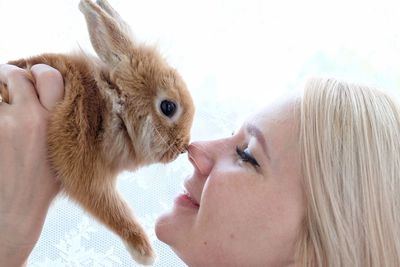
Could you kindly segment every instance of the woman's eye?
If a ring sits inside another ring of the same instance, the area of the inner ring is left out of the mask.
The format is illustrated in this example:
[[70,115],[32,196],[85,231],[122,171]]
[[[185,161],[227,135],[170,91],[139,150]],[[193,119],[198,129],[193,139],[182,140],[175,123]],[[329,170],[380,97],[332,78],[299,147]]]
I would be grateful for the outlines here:
[[260,166],[253,156],[245,150],[240,149],[237,145],[236,150],[236,152],[239,157],[243,162],[247,162],[254,166],[255,167],[260,167]]

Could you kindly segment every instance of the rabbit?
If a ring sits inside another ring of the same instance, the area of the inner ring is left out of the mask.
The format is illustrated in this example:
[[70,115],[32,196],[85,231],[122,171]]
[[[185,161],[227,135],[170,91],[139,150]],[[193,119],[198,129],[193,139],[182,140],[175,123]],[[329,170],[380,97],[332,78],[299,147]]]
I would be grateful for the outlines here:
[[[169,66],[155,48],[139,44],[133,38],[129,27],[106,0],[99,0],[95,3],[90,0],[81,0],[78,7],[84,15],[87,24],[91,42],[98,57],[88,55],[83,52],[67,54],[46,54],[8,62],[29,71],[32,65],[40,63],[52,66],[62,74],[65,87],[65,95],[50,116],[48,128],[48,147],[49,159],[60,181],[64,193],[119,236],[123,241],[132,257],[141,264],[150,265],[154,262],[156,255],[143,228],[137,221],[128,205],[117,192],[115,184],[117,175],[123,170],[133,170],[154,163],[167,163],[173,161],[181,153],[185,153],[190,140],[190,131],[195,110],[192,98],[183,80],[176,70]],[[3,101],[7,101],[7,87],[3,84],[2,92]]]

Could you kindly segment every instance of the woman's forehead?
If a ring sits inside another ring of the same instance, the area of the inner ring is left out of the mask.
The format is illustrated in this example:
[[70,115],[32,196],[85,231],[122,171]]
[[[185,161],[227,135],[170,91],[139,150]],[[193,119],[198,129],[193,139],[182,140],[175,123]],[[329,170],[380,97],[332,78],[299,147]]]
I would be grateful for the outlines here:
[[244,123],[244,126],[249,124],[254,125],[262,130],[265,128],[267,129],[275,125],[289,124],[293,124],[296,120],[295,115],[298,102],[298,98],[288,96],[288,97],[280,99],[272,104],[267,106],[259,111],[249,116]]
[[256,128],[260,131],[267,143],[272,154],[280,155],[286,151],[293,150],[294,146],[297,142],[299,135],[298,129],[299,120],[296,114],[297,101],[293,98],[288,98],[265,108],[249,117],[242,126],[242,131],[246,133],[249,125]]

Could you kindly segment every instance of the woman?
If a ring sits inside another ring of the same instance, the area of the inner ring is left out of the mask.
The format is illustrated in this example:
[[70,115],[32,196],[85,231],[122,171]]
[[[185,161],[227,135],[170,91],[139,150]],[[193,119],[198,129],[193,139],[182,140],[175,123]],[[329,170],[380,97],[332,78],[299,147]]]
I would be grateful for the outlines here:
[[186,183],[186,196],[178,198],[172,212],[161,217],[156,227],[158,238],[171,246],[177,254],[190,266],[400,266],[400,199],[398,193],[400,189],[400,108],[390,97],[376,90],[331,80],[312,80],[306,85],[302,95],[285,101],[260,113],[249,119],[238,133],[227,139],[190,144],[189,157],[195,168],[194,174]]
[[[311,80],[300,95],[289,97],[249,118],[237,133],[226,139],[191,144],[189,148],[189,159],[194,167],[194,174],[184,183],[187,192],[177,198],[173,209],[158,220],[156,230],[158,238],[169,245],[185,263],[191,266],[400,266],[400,199],[397,193],[400,189],[400,112],[398,104],[391,98],[380,91],[330,80]],[[16,266],[24,262],[38,237],[49,203],[58,190],[49,167],[45,162],[45,136],[41,127],[26,126],[34,133],[34,142],[21,145],[9,136],[17,133],[15,128],[4,129],[9,138],[8,143],[0,139],[2,147],[10,143],[22,154],[1,154],[1,166],[0,188],[10,187],[14,192],[0,191],[0,236],[5,237],[0,242],[0,260],[8,266]],[[0,69],[0,80],[8,83],[14,103],[0,105],[0,120],[15,115],[25,126],[30,124],[17,115],[26,107],[16,99],[30,100],[35,107],[32,111],[39,111],[39,126],[43,124],[52,106],[61,96],[49,97],[45,85],[59,80],[55,72],[51,71],[47,81],[36,74],[39,102],[33,93],[22,97],[27,91],[21,90],[27,83],[24,73],[3,65]],[[52,186],[35,188],[37,176],[22,175],[21,159],[27,168],[31,162],[41,165],[46,182],[53,181]],[[39,196],[44,196],[37,201],[29,201],[29,197]],[[33,160],[31,154],[38,154],[43,160]],[[32,145],[38,143],[40,148],[28,150]],[[15,212],[36,209],[42,212]],[[57,91],[62,93],[62,87],[57,81]],[[24,221],[36,221],[32,227]],[[8,203],[17,203],[11,210]],[[30,93],[35,90],[30,83]],[[45,99],[53,100],[46,103]]]

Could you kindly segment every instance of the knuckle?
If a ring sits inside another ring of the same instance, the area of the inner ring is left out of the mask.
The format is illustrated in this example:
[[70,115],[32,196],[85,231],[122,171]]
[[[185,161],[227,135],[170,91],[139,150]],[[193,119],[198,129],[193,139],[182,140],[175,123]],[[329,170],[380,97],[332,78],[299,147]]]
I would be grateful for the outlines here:
[[15,119],[13,116],[7,114],[3,114],[0,121],[0,126],[2,130],[0,132],[0,138],[2,142],[9,142],[9,141],[14,139],[16,134],[20,133],[21,132],[21,128],[19,124]]
[[45,126],[46,122],[46,116],[42,113],[44,112],[39,111],[36,109],[34,109],[28,117],[24,120],[27,127],[33,130],[37,128],[42,128]]
[[[3,114],[1,118],[1,126],[3,129],[7,129],[8,131],[12,132],[18,129],[18,124],[13,116],[7,115],[9,114]],[[3,131],[2,131],[3,133],[5,132]]]
[[0,119],[0,128],[2,129],[0,132],[0,140],[13,140],[17,136],[23,135],[27,138],[30,136],[41,136],[46,134],[47,128],[47,123],[49,118],[48,114],[35,106],[26,105],[23,111],[19,112],[5,112],[1,114]]
[[10,68],[7,74],[7,79],[16,79],[27,78],[28,76],[28,74],[26,70],[16,67],[12,67],[14,68]]
[[31,71],[33,71],[35,73],[36,79],[43,80],[55,80],[62,81],[62,76],[60,72],[54,68],[50,66],[43,64],[39,64],[32,66]]
[[27,121],[25,121],[23,125],[20,126],[22,127],[21,131],[25,131],[26,132],[25,136],[29,139],[28,137],[32,137],[34,138],[38,136],[45,136],[46,132],[46,125],[44,121],[39,119],[36,117],[32,117],[31,120]]
[[24,113],[18,116],[17,120],[21,130],[26,131],[35,131],[42,128],[46,126],[47,118],[48,117],[45,112],[44,112],[39,108],[35,105],[28,105],[24,111]]

